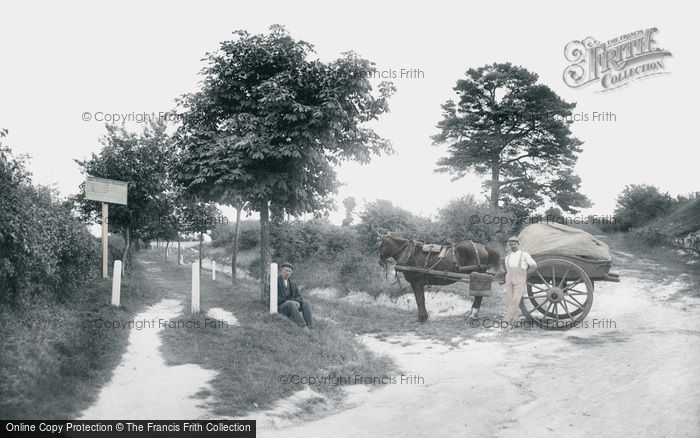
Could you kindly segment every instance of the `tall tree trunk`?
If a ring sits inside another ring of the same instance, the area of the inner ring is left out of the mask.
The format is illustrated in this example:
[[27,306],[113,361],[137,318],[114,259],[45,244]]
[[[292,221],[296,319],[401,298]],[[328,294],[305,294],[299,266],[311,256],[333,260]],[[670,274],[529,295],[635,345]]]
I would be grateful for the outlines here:
[[168,250],[169,248],[170,241],[168,240],[165,247],[165,253],[164,251],[165,257],[165,262],[167,263]]
[[269,209],[268,202],[264,201],[261,206],[260,211],[260,228],[261,270],[261,298],[264,303],[269,303],[269,296],[268,292],[270,276],[270,270],[271,257],[269,243]]
[[242,205],[238,205],[236,208],[236,221],[235,225],[233,242],[231,266],[232,270],[232,284],[235,284],[236,280],[237,272],[236,266],[237,262],[237,255],[239,247],[239,228]]
[[126,268],[126,265],[128,260],[127,258],[129,253],[130,245],[130,228],[127,227],[124,231],[123,233],[124,241],[124,246],[122,254],[122,264],[123,268]]
[[498,156],[492,164],[491,169],[492,174],[491,177],[491,186],[490,203],[492,207],[497,208],[499,204],[500,172],[500,162]]
[[181,245],[180,236],[178,232],[177,238],[178,246],[177,261],[178,265],[181,265]]

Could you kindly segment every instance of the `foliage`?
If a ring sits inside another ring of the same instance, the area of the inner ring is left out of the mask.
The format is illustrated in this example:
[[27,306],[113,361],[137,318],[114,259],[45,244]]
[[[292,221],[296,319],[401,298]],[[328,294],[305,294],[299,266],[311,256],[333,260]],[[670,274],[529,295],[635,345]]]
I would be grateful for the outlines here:
[[343,200],[343,204],[345,208],[346,213],[341,226],[347,226],[351,225],[354,219],[354,210],[357,204],[354,197],[350,196],[351,197],[347,197]]
[[436,242],[441,239],[429,219],[421,217],[394,205],[388,200],[379,200],[368,203],[360,214],[360,222],[357,226],[359,238],[366,250],[377,251],[378,233],[395,232],[404,237],[429,242]]
[[567,212],[576,213],[578,208],[590,206],[590,201],[579,192],[580,179],[573,171],[582,142],[572,136],[568,120],[576,104],[565,102],[548,87],[537,82],[538,76],[524,68],[507,63],[496,63],[467,71],[466,78],[458,80],[454,89],[458,101],[449,100],[443,106],[443,119],[438,123],[439,133],[433,137],[435,145],[447,144],[447,155],[438,161],[438,171],[451,173],[458,179],[470,171],[491,177],[484,182],[485,188],[489,188],[491,207],[503,206],[520,214],[533,211],[549,199]]
[[[129,133],[124,126],[106,125],[107,133],[101,140],[103,147],[98,155],[93,153],[89,159],[76,160],[82,172],[92,176],[128,182],[128,205],[110,204],[109,221],[110,231],[123,233],[128,231],[135,237],[148,238],[157,233],[158,227],[163,226],[152,219],[168,217],[168,201],[164,195],[168,189],[168,180],[167,176],[170,163],[171,152],[163,123],[151,123],[145,127],[142,134]],[[84,184],[82,184],[76,199],[79,211],[84,219],[91,222],[96,222],[101,213],[101,203],[85,199]]]
[[221,203],[233,194],[239,195],[257,211],[265,201],[281,206],[291,214],[323,210],[329,206],[326,197],[336,189],[336,175],[332,166],[345,159],[367,162],[371,155],[390,150],[388,142],[362,125],[388,110],[387,101],[393,89],[389,84],[380,84],[380,97],[374,97],[366,74],[373,69],[369,62],[350,52],[329,64],[307,59],[314,51],[310,44],[292,39],[282,26],[273,26],[269,35],[252,35],[244,31],[235,31],[236,40],[223,42],[218,52],[207,54],[208,66],[203,69],[204,80],[202,91],[184,96],[180,101],[186,112],[185,121],[178,134],[182,155],[180,176],[189,188],[200,188]]
[[274,226],[271,230],[271,244],[274,250],[273,255],[281,261],[298,262],[313,257],[333,257],[342,252],[355,247],[357,240],[357,235],[354,230],[346,227],[339,227],[330,223],[325,219],[315,219],[307,221],[291,221]]
[[332,206],[330,195],[336,192],[337,180],[334,166],[345,160],[368,162],[372,155],[390,151],[390,144],[365,125],[388,110],[388,99],[395,89],[389,83],[380,83],[378,97],[373,94],[368,74],[375,69],[370,62],[350,52],[329,63],[309,59],[314,49],[309,43],[294,40],[282,26],[272,26],[268,34],[253,35],[243,31],[236,31],[234,40],[222,42],[218,52],[207,54],[201,90],[184,96],[178,103],[184,108],[183,124],[177,132],[178,156],[177,179],[190,190],[217,202],[227,204],[236,199],[247,203],[251,211],[260,211],[263,278],[260,293],[264,296],[269,258],[269,209],[282,210],[291,215],[312,212],[321,214]]
[[[128,182],[128,205],[111,204],[109,214],[109,232],[128,233],[124,255],[129,249],[132,239],[140,238],[144,240],[174,240],[181,234],[205,232],[213,227],[213,222],[220,213],[213,204],[203,201],[174,183],[172,178],[173,158],[172,141],[165,131],[165,125],[161,122],[152,122],[144,127],[143,132],[139,134],[126,131],[125,126],[106,125],[107,132],[101,141],[103,146],[100,152],[85,160],[76,160],[84,174]],[[96,222],[101,212],[101,203],[85,199],[84,184],[75,199],[81,216],[89,222]]]
[[505,242],[516,230],[518,223],[516,215],[504,209],[493,208],[487,202],[477,202],[472,195],[468,195],[451,201],[439,210],[436,226],[447,242],[455,243],[467,240],[471,240],[497,248]]
[[[260,228],[258,221],[246,220],[240,222],[239,249],[242,250],[248,250],[256,247],[259,243]],[[216,247],[228,247],[233,243],[235,230],[235,224],[230,223],[218,225],[211,231],[212,245]]]
[[616,227],[622,231],[626,231],[631,228],[640,227],[648,224],[656,218],[669,213],[676,206],[676,201],[667,193],[661,193],[657,187],[644,184],[640,185],[631,184],[626,186],[618,196],[616,202],[616,207],[614,215]]
[[20,308],[27,301],[38,295],[52,299],[63,300],[98,272],[99,250],[98,242],[79,221],[72,217],[69,207],[58,200],[56,191],[45,187],[34,187],[26,168],[26,157],[14,157],[9,148],[0,143],[0,303]]

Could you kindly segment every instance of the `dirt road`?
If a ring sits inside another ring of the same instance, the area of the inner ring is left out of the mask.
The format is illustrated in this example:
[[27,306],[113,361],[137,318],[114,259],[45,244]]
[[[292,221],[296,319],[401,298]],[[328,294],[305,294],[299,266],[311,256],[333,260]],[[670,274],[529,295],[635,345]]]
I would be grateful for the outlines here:
[[[542,436],[555,436],[564,432],[569,436],[612,436],[629,435],[683,437],[700,436],[700,299],[688,291],[689,278],[623,252],[613,254],[622,283],[598,283],[587,327],[558,332],[535,329],[514,331],[502,336],[496,328],[466,329],[463,336],[446,343],[409,334],[381,339],[366,335],[360,340],[375,352],[393,357],[400,369],[393,382],[372,387],[363,385],[349,385],[346,408],[331,414],[309,414],[307,399],[319,396],[310,387],[281,402],[272,410],[245,415],[258,420],[258,433],[260,437],[371,436],[522,436],[523,431]],[[210,382],[217,373],[192,364],[167,367],[160,354],[159,330],[131,330],[129,347],[108,385],[103,388],[96,403],[80,415],[84,419],[129,418],[149,419],[213,418],[204,405],[217,402],[200,396],[211,392]],[[135,317],[134,321],[175,317],[183,311],[179,300],[163,300]]]
[[496,330],[483,329],[473,338],[461,340],[456,347],[408,335],[382,341],[367,336],[362,339],[374,351],[392,356],[405,374],[423,377],[421,384],[388,384],[371,391],[352,387],[347,410],[316,420],[287,406],[258,416],[259,437],[366,436],[522,436],[523,431],[540,436],[615,436],[628,435],[682,437],[700,437],[700,300],[677,292],[686,286],[684,277],[664,278],[664,270],[650,262],[639,263],[631,254],[616,253],[617,269],[624,282],[596,284],[595,304],[587,319],[589,327],[560,332],[536,330],[515,331],[501,337]]

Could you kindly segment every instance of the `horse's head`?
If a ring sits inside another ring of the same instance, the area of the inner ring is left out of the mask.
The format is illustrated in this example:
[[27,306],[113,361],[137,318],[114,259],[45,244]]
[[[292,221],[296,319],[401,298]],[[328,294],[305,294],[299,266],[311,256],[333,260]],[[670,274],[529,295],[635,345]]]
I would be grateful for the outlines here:
[[398,257],[398,254],[408,240],[395,236],[394,237],[390,231],[385,234],[378,233],[379,247],[379,265],[386,268],[386,263],[389,258],[394,258]]
[[387,245],[385,245],[385,240],[390,236],[390,232],[383,234],[377,231],[379,247],[379,265],[385,268],[386,260],[391,256],[387,252]]

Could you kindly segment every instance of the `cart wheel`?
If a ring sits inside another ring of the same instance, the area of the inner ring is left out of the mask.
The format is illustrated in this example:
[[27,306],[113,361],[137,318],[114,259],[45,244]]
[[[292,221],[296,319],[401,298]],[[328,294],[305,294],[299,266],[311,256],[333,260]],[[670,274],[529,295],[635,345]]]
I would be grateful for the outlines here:
[[[535,292],[538,292],[537,288],[534,293],[532,284],[528,283],[527,288],[527,298],[535,309],[542,301],[542,296],[535,296]],[[570,311],[571,316],[575,317],[580,314],[584,310],[580,307],[576,306],[571,306],[576,308]],[[574,280],[566,279],[560,288],[565,289],[574,283]],[[548,311],[544,310],[539,312],[550,318],[556,319],[555,313]],[[594,290],[593,280],[591,280],[592,286],[592,290]]]
[[528,276],[527,295],[520,300],[520,307],[526,318],[542,328],[551,329],[567,329],[573,327],[584,320],[591,308],[593,300],[593,283],[585,272],[577,265],[566,260],[556,259],[549,259],[538,263],[538,269]]

